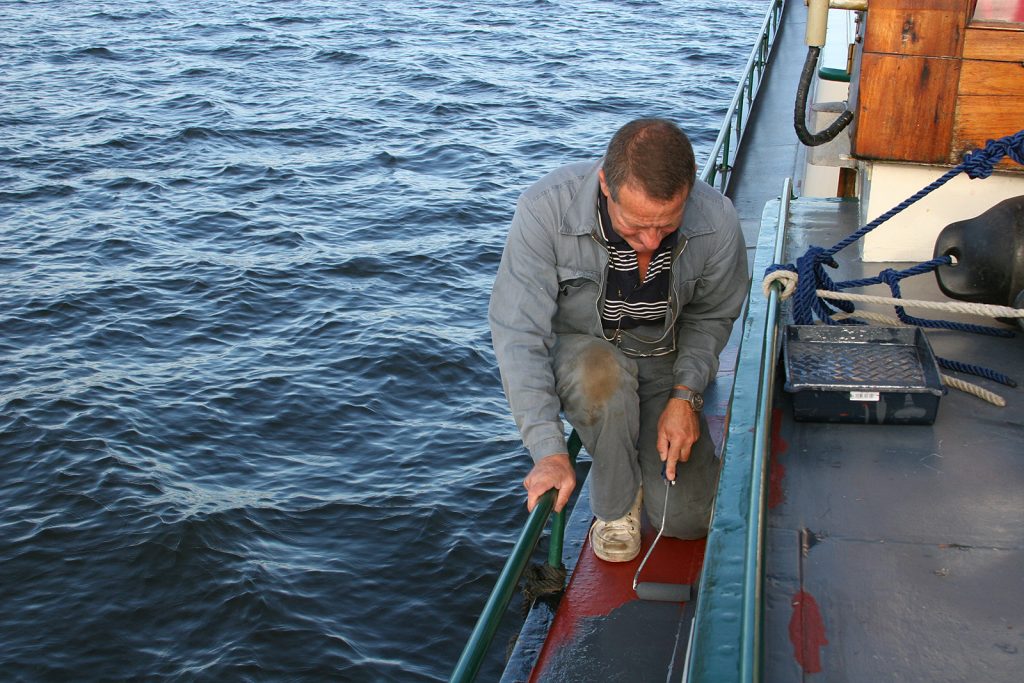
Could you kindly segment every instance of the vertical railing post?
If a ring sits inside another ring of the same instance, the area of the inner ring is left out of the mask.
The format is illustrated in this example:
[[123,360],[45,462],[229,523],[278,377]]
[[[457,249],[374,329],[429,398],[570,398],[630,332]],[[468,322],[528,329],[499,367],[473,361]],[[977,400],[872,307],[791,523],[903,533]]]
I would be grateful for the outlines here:
[[[562,555],[567,515],[567,510],[564,508],[560,511],[553,514],[547,564],[552,567],[559,568],[563,566]],[[579,452],[582,446],[581,440],[577,432],[573,430],[568,441],[567,447],[571,463],[575,464]]]

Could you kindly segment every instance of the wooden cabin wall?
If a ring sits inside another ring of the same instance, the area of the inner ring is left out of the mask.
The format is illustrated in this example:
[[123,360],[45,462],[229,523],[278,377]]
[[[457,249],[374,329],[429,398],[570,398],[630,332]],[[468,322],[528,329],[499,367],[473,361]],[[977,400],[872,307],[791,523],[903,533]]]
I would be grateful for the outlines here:
[[[1024,128],[1024,25],[1017,24],[997,27],[988,24],[967,26],[957,103],[956,118],[951,145],[949,163],[958,164],[964,153],[983,146],[989,140],[1013,134]],[[1017,163],[1005,159],[997,168],[1024,172]]]
[[[855,85],[851,92],[854,120],[852,152],[857,157],[866,159],[956,165],[965,152],[984,145],[987,140],[1014,133],[1024,126],[1024,24],[973,25],[969,22],[974,10],[974,0],[870,0],[856,62]],[[1019,171],[1020,165],[1005,160],[999,167]]]

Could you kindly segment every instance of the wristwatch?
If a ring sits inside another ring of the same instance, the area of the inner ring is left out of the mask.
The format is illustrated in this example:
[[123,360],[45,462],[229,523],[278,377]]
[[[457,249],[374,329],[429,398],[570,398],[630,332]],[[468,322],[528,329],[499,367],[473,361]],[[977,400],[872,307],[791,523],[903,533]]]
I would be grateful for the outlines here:
[[698,392],[687,389],[676,388],[670,393],[670,398],[681,399],[689,402],[693,409],[698,412],[702,410],[704,403],[703,395]]

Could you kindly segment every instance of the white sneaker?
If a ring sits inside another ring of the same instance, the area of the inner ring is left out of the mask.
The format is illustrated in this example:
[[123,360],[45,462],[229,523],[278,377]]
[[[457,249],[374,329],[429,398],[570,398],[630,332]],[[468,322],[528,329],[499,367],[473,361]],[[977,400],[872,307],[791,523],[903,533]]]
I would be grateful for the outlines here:
[[637,493],[635,501],[630,510],[622,517],[611,521],[595,520],[590,531],[590,541],[595,554],[600,559],[611,562],[625,562],[634,559],[639,553],[641,544],[640,509],[642,498],[642,487]]

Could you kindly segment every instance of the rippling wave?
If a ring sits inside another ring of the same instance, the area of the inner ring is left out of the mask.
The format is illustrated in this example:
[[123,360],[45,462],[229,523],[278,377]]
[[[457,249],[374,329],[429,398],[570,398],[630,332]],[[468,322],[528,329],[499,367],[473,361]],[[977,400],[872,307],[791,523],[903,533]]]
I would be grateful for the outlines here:
[[[267,1],[181,3],[13,0],[0,12],[0,274],[0,605],[0,670],[15,680],[446,680],[525,515],[519,482],[529,464],[501,394],[486,323],[487,297],[517,193],[560,163],[596,157],[617,126],[640,115],[672,116],[689,131],[702,158],[713,141],[766,3],[755,1],[496,0],[488,3]],[[498,644],[484,671],[493,675],[504,653]]]

